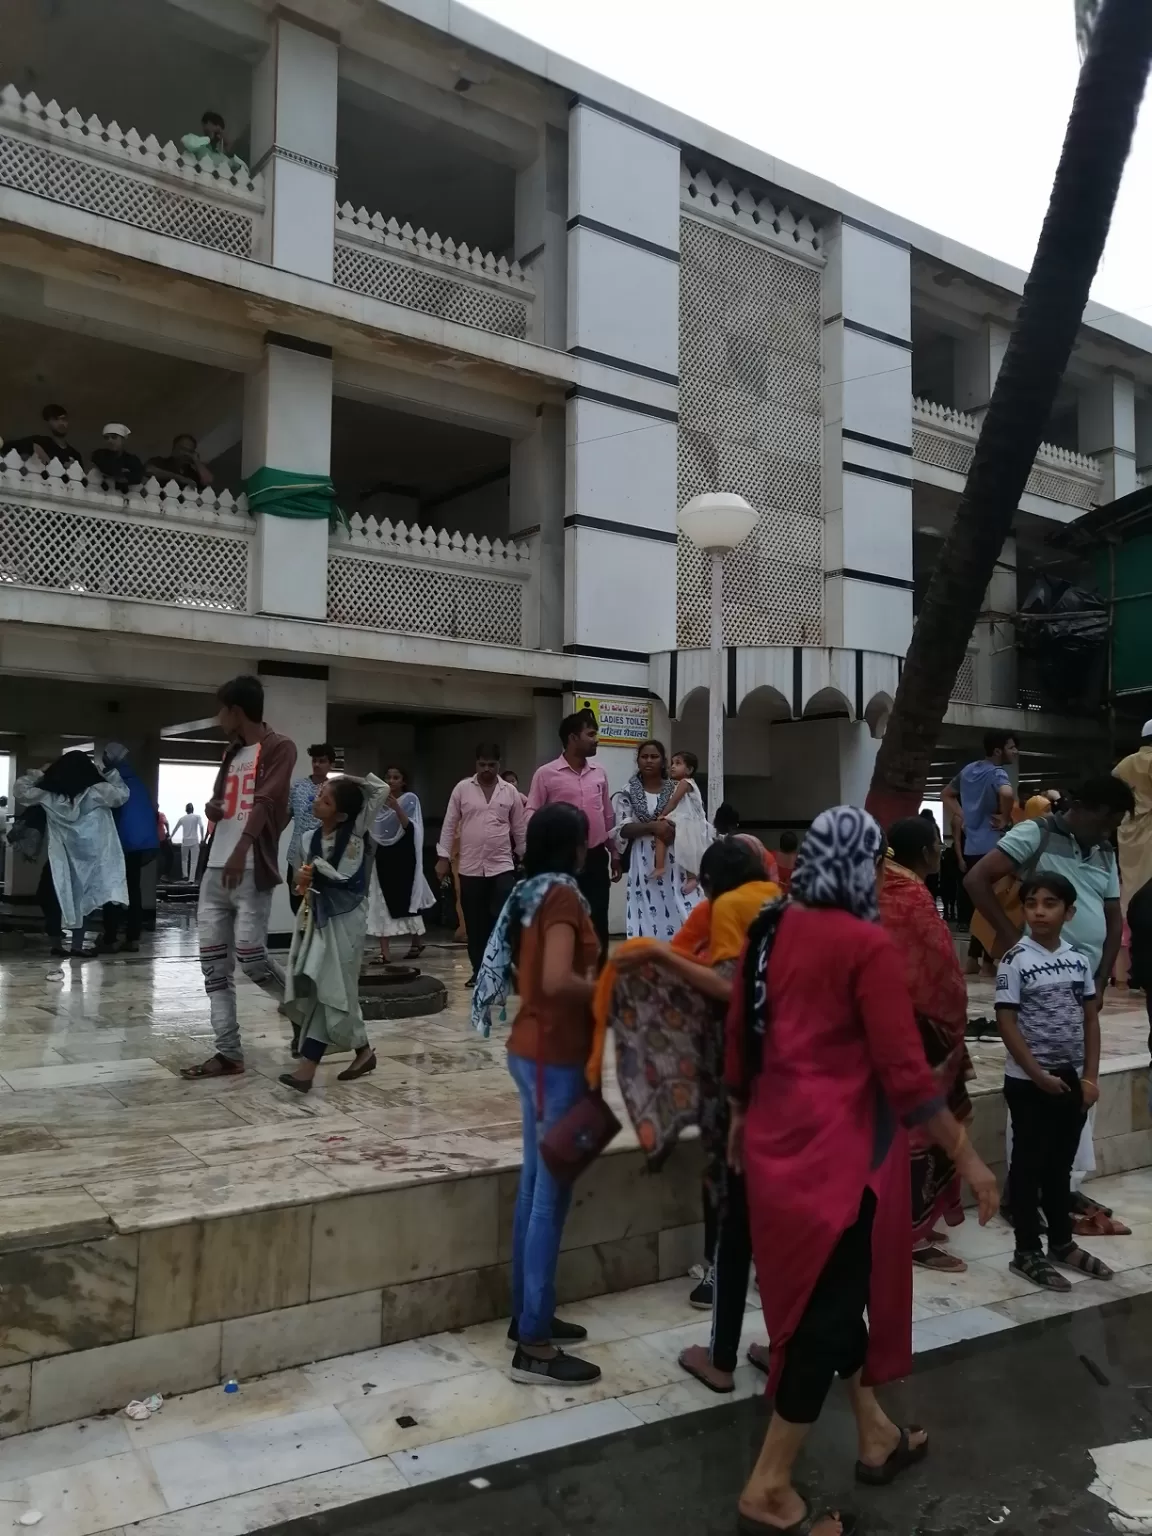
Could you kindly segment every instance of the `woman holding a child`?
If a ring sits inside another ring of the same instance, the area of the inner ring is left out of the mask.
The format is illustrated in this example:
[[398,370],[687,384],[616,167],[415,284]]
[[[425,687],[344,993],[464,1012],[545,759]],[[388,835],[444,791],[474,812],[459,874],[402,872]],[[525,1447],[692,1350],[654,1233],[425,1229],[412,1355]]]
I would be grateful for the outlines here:
[[[699,793],[691,779],[693,761],[678,753],[672,760],[677,779],[669,776],[667,753],[662,743],[652,739],[639,745],[636,772],[623,793],[615,797],[618,835],[627,853],[626,926],[627,938],[654,938],[670,942],[701,897],[694,879],[677,860],[676,843],[680,835],[681,817],[689,815],[693,795],[698,803]],[[679,780],[690,785],[673,803]]]

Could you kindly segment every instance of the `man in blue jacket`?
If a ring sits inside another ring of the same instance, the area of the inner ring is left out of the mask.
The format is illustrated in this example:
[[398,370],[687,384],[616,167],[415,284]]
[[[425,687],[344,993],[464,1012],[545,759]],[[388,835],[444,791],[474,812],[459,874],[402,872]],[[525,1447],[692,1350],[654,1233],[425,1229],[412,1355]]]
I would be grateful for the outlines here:
[[123,849],[128,897],[125,937],[121,943],[118,938],[120,925],[125,916],[125,909],[110,903],[104,906],[104,932],[103,949],[107,952],[138,952],[142,926],[141,876],[143,868],[156,860],[158,849],[157,804],[129,761],[127,747],[113,741],[105,747],[103,757],[106,765],[116,767],[124,784],[129,790],[129,799],[115,814],[120,841]]

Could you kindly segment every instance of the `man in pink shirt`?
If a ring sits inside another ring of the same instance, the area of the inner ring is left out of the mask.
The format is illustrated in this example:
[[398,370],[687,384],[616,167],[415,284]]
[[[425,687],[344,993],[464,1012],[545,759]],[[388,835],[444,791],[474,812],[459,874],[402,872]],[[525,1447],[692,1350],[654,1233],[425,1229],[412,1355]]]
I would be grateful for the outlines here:
[[598,732],[594,715],[585,709],[562,720],[559,732],[563,750],[558,758],[540,767],[534,774],[527,803],[528,816],[548,804],[568,803],[585,812],[589,827],[588,854],[578,882],[590,908],[592,922],[601,943],[601,963],[607,954],[609,885],[620,877],[620,859],[610,836],[616,824],[605,770],[591,761],[598,749]]
[[527,818],[521,794],[500,777],[500,748],[492,743],[477,746],[475,775],[459,782],[452,792],[437,845],[437,876],[442,880],[449,874],[454,843],[459,836],[460,903],[465,925],[472,974],[467,984],[472,987],[492,929],[515,882],[513,852],[517,859],[523,855]]

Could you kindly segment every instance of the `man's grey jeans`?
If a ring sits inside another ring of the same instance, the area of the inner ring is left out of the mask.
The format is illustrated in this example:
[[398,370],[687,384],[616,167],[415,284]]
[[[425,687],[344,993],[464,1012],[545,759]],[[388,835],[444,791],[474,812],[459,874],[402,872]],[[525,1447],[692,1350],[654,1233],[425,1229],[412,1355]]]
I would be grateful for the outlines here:
[[252,868],[246,869],[239,885],[228,889],[223,886],[221,868],[209,868],[204,874],[199,894],[198,917],[200,960],[210,1004],[210,1014],[218,1055],[242,1063],[243,1053],[237,1017],[234,973],[237,960],[246,977],[278,1000],[283,999],[285,980],[281,966],[267,954],[266,944],[268,924],[273,892],[256,890]]

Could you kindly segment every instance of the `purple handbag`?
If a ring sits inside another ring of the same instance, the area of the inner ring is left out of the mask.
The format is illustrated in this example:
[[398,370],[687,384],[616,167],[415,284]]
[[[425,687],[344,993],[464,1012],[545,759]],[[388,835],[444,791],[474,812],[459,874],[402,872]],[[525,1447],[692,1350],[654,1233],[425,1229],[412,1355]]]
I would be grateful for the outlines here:
[[[550,1127],[541,1140],[539,1150],[543,1163],[559,1184],[570,1185],[598,1157],[621,1130],[621,1124],[598,1090],[589,1090],[563,1117]],[[537,1059],[537,1114],[542,1117],[544,1093],[544,1062]]]

